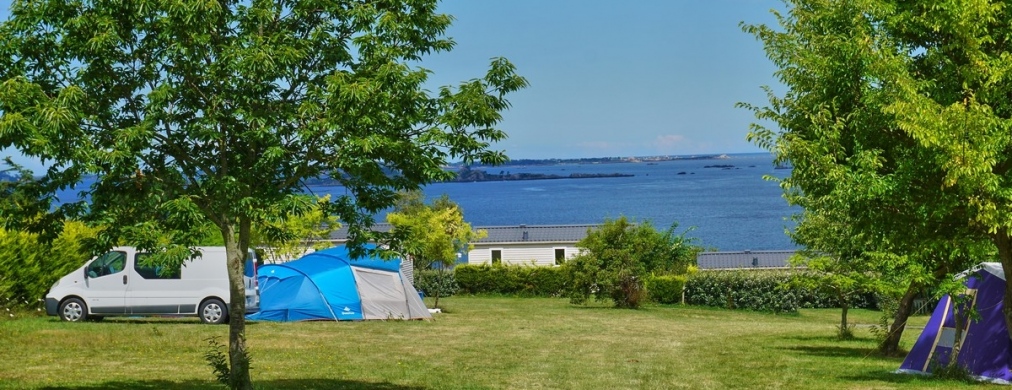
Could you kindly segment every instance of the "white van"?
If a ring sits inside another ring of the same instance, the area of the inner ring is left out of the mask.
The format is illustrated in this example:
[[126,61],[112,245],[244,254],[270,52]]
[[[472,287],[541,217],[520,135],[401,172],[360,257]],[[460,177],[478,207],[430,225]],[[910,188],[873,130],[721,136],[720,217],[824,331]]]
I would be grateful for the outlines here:
[[[111,251],[95,258],[56,282],[45,297],[46,313],[51,316],[57,315],[65,321],[98,320],[106,316],[197,316],[205,323],[221,324],[228,321],[229,288],[225,247],[199,247],[200,257],[184,262],[181,268],[170,270],[142,265],[142,258],[149,255],[130,247],[117,247]],[[246,310],[249,314],[258,310],[259,298],[255,280],[256,254],[251,250],[246,265],[255,269],[246,271],[244,277],[246,285]]]

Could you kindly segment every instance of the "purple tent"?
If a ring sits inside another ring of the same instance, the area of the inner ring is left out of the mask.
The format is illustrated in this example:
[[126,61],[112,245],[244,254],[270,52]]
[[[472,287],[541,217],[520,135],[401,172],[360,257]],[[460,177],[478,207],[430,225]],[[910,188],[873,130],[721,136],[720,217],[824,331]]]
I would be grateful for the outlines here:
[[[1012,372],[1010,372],[1010,341],[1002,310],[1003,306],[1002,302],[1005,286],[1003,270],[999,263],[983,263],[979,266],[960,275],[965,278],[966,296],[975,307],[979,317],[974,320],[964,321],[965,327],[961,350],[958,357],[958,363],[965,367],[980,380],[1008,384],[1012,384]],[[955,336],[955,322],[952,305],[954,301],[947,295],[942,298],[917,341],[900,367],[899,372],[921,374],[928,374],[933,361],[938,364],[948,364]]]

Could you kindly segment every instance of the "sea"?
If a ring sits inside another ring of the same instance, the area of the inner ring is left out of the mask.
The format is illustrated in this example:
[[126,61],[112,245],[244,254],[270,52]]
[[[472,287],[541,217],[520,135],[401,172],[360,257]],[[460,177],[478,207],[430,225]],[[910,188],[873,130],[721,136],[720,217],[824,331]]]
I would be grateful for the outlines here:
[[[683,159],[612,163],[563,163],[548,165],[473,167],[494,174],[538,173],[565,176],[572,174],[623,174],[629,177],[575,178],[536,180],[435,183],[422,188],[429,200],[445,194],[463,208],[465,220],[476,227],[489,226],[599,224],[606,220],[624,217],[639,223],[648,222],[661,230],[677,224],[676,232],[682,233],[707,250],[732,251],[755,250],[789,250],[798,248],[785,232],[793,226],[790,215],[800,212],[800,208],[788,206],[777,183],[763,178],[767,176],[782,178],[790,173],[790,169],[776,169],[769,153],[723,155],[718,159]],[[311,187],[314,194],[343,194],[341,187]],[[386,216],[377,214],[376,220],[381,223]]]

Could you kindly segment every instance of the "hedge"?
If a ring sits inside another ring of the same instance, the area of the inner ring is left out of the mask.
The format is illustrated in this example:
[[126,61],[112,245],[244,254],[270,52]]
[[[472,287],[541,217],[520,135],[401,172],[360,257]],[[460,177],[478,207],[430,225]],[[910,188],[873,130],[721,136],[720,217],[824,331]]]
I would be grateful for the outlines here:
[[516,265],[483,264],[481,265],[457,265],[454,270],[454,277],[459,287],[459,292],[465,294],[489,294],[508,295],[526,297],[556,297],[561,296],[564,285],[564,276],[559,267],[551,267]]
[[646,279],[646,287],[649,299],[654,302],[665,304],[670,304],[681,303],[683,290],[688,277],[685,275],[660,275],[656,276],[651,276]]
[[11,309],[36,309],[42,307],[41,302],[53,283],[66,274],[85,263],[91,256],[80,247],[82,238],[95,236],[94,230],[76,222],[67,222],[61,235],[51,243],[45,244],[40,243],[36,235],[20,232],[0,230],[0,304],[0,308]]
[[438,295],[440,297],[446,297],[451,296],[457,293],[459,288],[452,271],[441,271],[433,269],[420,270],[415,272],[415,287],[427,297],[434,297]]
[[[801,287],[791,282],[797,278],[815,277],[814,270],[746,270],[704,271],[689,275],[667,275],[651,276],[646,279],[647,294],[651,301],[664,304],[682,303],[683,296],[685,304],[781,313],[792,313],[802,308],[835,308],[840,306],[837,297],[822,291]],[[457,265],[451,275],[458,288],[452,292],[463,294],[489,294],[528,297],[557,297],[562,296],[565,279],[560,267],[546,267],[519,265]],[[877,309],[877,301],[874,295],[869,293],[852,297],[851,307]],[[430,297],[432,289],[423,275],[418,288]],[[451,296],[444,291],[441,296]],[[422,271],[426,275],[431,271]]]
[[[761,311],[794,313],[801,308],[825,308],[840,307],[837,297],[823,291],[799,287],[791,281],[797,278],[814,277],[815,272],[807,270],[732,270],[728,271],[713,271],[699,272],[688,279],[685,284],[685,304]],[[851,299],[851,306],[861,308],[875,308],[877,304],[874,294],[862,294]]]

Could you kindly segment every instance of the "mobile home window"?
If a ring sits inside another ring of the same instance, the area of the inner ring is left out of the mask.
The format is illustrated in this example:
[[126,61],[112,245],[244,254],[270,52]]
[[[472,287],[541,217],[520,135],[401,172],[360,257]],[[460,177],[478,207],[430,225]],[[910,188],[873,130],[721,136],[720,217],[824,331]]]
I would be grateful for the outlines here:
[[560,265],[564,263],[565,261],[565,248],[557,248],[553,251],[555,251],[555,263],[556,265]]
[[500,250],[491,250],[491,259],[493,264],[500,264],[502,260],[502,251]]

